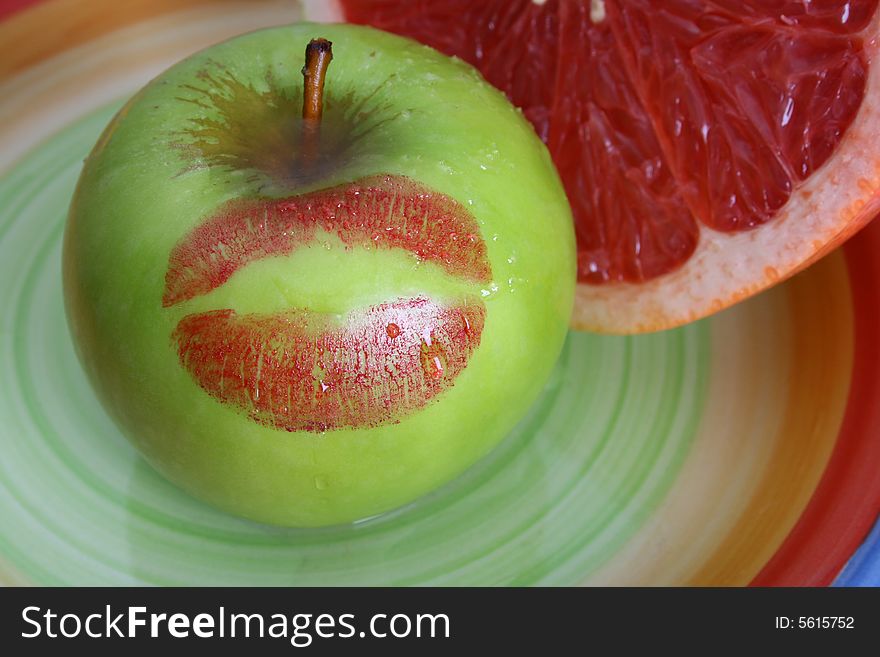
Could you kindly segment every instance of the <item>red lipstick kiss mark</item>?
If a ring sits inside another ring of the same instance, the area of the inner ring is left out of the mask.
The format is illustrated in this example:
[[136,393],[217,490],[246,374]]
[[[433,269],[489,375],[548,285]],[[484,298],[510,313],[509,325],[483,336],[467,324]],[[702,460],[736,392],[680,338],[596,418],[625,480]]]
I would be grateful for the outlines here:
[[[239,315],[229,308],[184,316],[173,333],[181,364],[209,395],[247,414],[254,421],[288,431],[374,426],[393,421],[424,406],[454,383],[480,342],[486,311],[480,298],[470,297],[444,305],[422,296],[354,310],[342,319],[300,308],[278,313]],[[162,305],[168,307],[211,291],[228,280],[235,271],[258,259],[287,254],[315,240],[319,229],[336,235],[346,247],[404,248],[423,260],[438,264],[449,274],[476,283],[491,281],[491,270],[476,221],[460,203],[402,176],[380,175],[346,185],[286,199],[260,199],[230,202],[185,237],[170,254]]]
[[402,176],[380,175],[357,182],[286,199],[260,199],[229,202],[214,216],[196,228],[171,251],[162,306],[167,307],[208,292],[224,283],[239,269],[249,263],[266,257],[288,255],[298,247],[313,241],[319,228],[338,237],[348,247],[364,245],[374,248],[402,248],[410,251],[422,260],[438,264],[450,274],[475,282],[489,282],[491,270],[477,224],[467,209],[455,200]]
[[[445,308],[423,297],[390,303],[354,311],[340,322],[302,309],[267,315],[257,314],[239,315],[229,309],[189,315],[180,322],[174,334],[181,362],[212,397],[245,411],[253,420],[290,431],[301,430],[319,431],[344,427],[374,426],[417,409],[448,387],[466,366],[469,357],[478,345],[486,311],[480,301],[467,301]],[[393,323],[401,332],[391,339],[385,327]]]

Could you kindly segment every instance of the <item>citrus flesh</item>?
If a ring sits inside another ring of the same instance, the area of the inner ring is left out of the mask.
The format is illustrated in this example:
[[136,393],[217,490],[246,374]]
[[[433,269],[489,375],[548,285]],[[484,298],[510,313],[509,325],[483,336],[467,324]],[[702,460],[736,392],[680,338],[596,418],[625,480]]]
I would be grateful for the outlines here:
[[578,288],[573,327],[608,332],[638,332],[667,328],[710,314],[786,278],[833,248],[872,218],[880,202],[880,151],[873,146],[880,123],[875,100],[880,94],[880,74],[873,65],[878,50],[878,0],[828,0],[806,3],[777,0],[545,0],[496,0],[491,2],[398,0],[341,0],[321,9],[324,18],[368,24],[412,37],[471,63],[520,108],[550,149],[573,209],[578,243]]

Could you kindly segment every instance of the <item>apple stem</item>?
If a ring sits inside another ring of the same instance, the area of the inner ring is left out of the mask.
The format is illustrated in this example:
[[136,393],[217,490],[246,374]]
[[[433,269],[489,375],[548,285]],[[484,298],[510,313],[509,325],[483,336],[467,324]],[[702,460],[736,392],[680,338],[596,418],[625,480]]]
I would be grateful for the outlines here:
[[323,94],[326,72],[332,58],[332,43],[325,38],[315,38],[310,41],[305,50],[305,64],[302,70],[304,81],[303,104],[302,114],[303,122],[303,143],[304,159],[308,162],[313,161],[318,149],[318,137],[323,110]]

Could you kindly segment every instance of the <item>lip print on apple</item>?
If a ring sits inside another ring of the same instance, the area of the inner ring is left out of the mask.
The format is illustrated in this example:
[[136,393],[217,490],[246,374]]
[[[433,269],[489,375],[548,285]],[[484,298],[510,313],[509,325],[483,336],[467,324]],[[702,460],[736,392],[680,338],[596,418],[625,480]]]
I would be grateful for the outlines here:
[[383,175],[303,196],[231,202],[190,232],[170,254],[163,305],[171,307],[223,285],[238,270],[259,259],[292,254],[298,248],[319,243],[319,236],[336,238],[346,248],[405,249],[421,260],[431,262],[475,288],[474,293],[445,304],[424,296],[397,299],[366,308],[353,309],[341,318],[303,308],[280,312],[239,314],[229,308],[189,314],[180,320],[173,335],[181,363],[208,394],[247,413],[253,420],[291,431],[373,426],[394,420],[425,405],[453,383],[480,341],[486,311],[477,290],[491,281],[491,270],[477,223],[461,204],[402,176]]
[[[423,295],[391,300],[335,316],[305,308],[290,308],[279,312],[239,314],[229,307],[188,314],[179,321],[173,333],[181,364],[204,390],[220,402],[235,407],[255,421],[289,431],[313,431],[381,425],[423,406],[451,385],[480,341],[486,309],[476,292],[448,302],[439,303]],[[290,256],[296,251],[332,237],[345,249],[402,249],[476,286],[491,283],[491,270],[477,222],[462,204],[406,177],[383,173],[331,188],[282,198],[261,197],[231,200],[191,230],[170,253],[162,304],[169,308],[221,286],[238,271],[263,258]],[[352,123],[350,109],[323,122],[324,78],[332,56],[331,42],[318,38],[307,45],[301,119],[293,122],[291,101],[272,87],[262,95],[223,70],[198,74],[209,86],[188,88],[200,97],[181,98],[186,102],[198,102],[217,111],[216,118],[199,120],[179,147],[202,166],[227,167],[231,162],[265,180],[261,187],[294,188],[323,179],[328,160],[320,155],[332,152],[337,160],[348,143],[356,142],[364,114],[362,105],[355,114],[360,120]]]

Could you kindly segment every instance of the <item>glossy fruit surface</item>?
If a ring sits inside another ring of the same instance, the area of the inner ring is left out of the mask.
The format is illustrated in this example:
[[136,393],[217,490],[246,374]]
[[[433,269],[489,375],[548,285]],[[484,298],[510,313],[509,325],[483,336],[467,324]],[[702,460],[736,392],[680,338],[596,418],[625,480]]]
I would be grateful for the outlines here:
[[[539,392],[561,348],[571,307],[575,265],[570,213],[549,155],[520,115],[470,68],[411,41],[362,27],[300,24],[244,35],[192,56],[160,76],[135,96],[108,126],[85,165],[65,232],[64,277],[68,315],[81,360],[113,418],[154,466],[185,489],[234,513],[281,525],[323,525],[359,519],[403,504],[457,475],[507,434]],[[302,55],[304,44],[317,35],[334,42],[318,150],[309,155],[302,141]]]
[[880,156],[876,145],[880,122],[880,73],[875,63],[880,33],[877,0],[827,0],[820,2],[697,0],[514,0],[429,2],[418,0],[343,0],[333,3],[305,2],[307,9],[320,8],[323,18],[369,24],[414,38],[470,62],[522,109],[551,151],[571,201],[577,230],[579,280],[574,327],[609,332],[639,332],[674,326],[714,312],[774,284],[822,256],[869,221],[880,206]]

